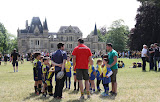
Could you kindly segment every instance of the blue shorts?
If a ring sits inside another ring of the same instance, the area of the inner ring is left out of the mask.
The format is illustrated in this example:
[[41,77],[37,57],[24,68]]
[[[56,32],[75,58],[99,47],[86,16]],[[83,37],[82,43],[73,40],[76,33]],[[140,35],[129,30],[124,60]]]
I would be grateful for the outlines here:
[[17,67],[18,65],[18,61],[13,61],[12,64],[14,68],[16,64]]
[[38,71],[38,80],[42,80],[42,68],[39,68]]
[[73,75],[76,75],[76,73],[73,73]]
[[34,80],[34,81],[38,81],[38,76],[36,79],[35,74],[33,74]]
[[71,72],[66,72],[66,77],[71,77]]
[[93,75],[92,74],[89,78],[91,79],[89,80],[95,80],[95,76]]
[[109,77],[110,78],[103,77],[102,82],[103,84],[107,84],[111,82],[111,78]]

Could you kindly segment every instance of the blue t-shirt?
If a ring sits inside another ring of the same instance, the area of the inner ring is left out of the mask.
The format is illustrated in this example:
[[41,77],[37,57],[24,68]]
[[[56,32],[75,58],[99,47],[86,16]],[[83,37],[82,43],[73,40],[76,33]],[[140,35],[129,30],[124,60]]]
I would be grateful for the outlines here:
[[[55,51],[52,55],[52,59],[55,63],[60,64],[62,64],[64,59],[67,60],[67,56],[66,52],[61,50],[59,50]],[[61,70],[61,67],[57,66],[55,66],[55,71],[57,71]]]

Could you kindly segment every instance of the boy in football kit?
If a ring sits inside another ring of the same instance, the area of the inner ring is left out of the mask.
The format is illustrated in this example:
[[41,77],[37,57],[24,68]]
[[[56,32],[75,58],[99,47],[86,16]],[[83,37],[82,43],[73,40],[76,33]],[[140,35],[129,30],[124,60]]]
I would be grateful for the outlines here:
[[[74,64],[70,61],[70,57],[68,56],[67,55],[67,60],[65,64],[66,76],[66,88],[70,89],[71,83],[71,68],[73,65]],[[69,87],[67,87],[68,83],[67,85],[67,81],[69,81]]]
[[42,75],[43,83],[42,93],[43,95],[41,96],[46,97],[47,93],[47,83],[46,82],[49,70],[48,62],[49,64],[49,62],[47,58],[43,58],[42,70],[43,76]]
[[100,76],[102,73],[102,69],[101,64],[102,66],[102,60],[97,60],[96,74],[98,75],[96,75],[97,81],[97,89],[100,93],[101,90],[99,85],[100,85],[102,78]]
[[94,81],[95,79],[96,73],[95,69],[93,65],[93,58],[91,63],[90,61],[89,67],[89,71],[88,69],[89,73],[89,77],[90,87],[90,91],[92,95],[95,91],[95,85]]
[[100,95],[105,96],[110,96],[108,95],[109,91],[109,83],[111,82],[111,78],[110,77],[113,73],[111,69],[109,68],[108,67],[109,59],[108,58],[104,58],[103,61],[104,67],[103,68],[103,72],[101,76],[102,77],[102,81],[104,89],[104,92]]
[[35,92],[38,96],[41,92],[41,88],[42,78],[42,73],[41,62],[39,60],[41,56],[40,52],[36,52],[34,56],[35,56],[35,60],[33,62],[33,73],[35,84],[34,83]]

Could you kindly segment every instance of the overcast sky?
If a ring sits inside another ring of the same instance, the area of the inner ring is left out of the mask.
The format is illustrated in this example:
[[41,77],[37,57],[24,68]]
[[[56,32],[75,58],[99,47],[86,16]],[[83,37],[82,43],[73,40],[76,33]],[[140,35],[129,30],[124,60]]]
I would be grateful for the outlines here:
[[0,22],[4,24],[9,33],[13,34],[17,36],[17,29],[24,29],[25,27],[25,21],[28,20],[30,25],[32,17],[40,17],[42,23],[44,21],[46,16],[49,30],[49,32],[58,32],[60,26],[67,26],[71,25],[74,26],[78,26],[83,33],[83,37],[85,37],[94,29],[95,21],[97,25],[97,29],[103,26],[109,27],[112,23],[114,21],[119,19],[123,19],[124,20],[126,25],[128,25],[130,29],[134,27],[135,23],[135,18],[137,11],[137,9],[140,5],[140,3],[135,0],[0,0]]

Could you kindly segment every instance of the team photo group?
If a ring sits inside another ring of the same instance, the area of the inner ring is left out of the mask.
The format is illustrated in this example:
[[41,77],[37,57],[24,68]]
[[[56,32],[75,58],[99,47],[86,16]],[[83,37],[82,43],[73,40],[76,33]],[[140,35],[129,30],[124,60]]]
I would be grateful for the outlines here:
[[[116,77],[118,70],[117,60],[118,56],[117,52],[112,48],[112,44],[107,42],[106,46],[106,50],[110,53],[103,55],[102,59],[98,59],[96,63],[98,65],[94,66],[94,60],[92,56],[92,54],[89,48],[85,45],[84,44],[84,40],[80,38],[79,40],[78,38],[78,46],[74,48],[74,49],[71,56],[67,54],[64,50],[64,46],[66,46],[62,43],[58,43],[57,46],[58,50],[54,52],[53,53],[51,58],[46,56],[42,56],[40,52],[35,52],[34,54],[33,69],[33,73],[34,79],[35,85],[34,83],[35,94],[38,95],[42,94],[42,97],[46,97],[46,95],[52,96],[55,98],[60,99],[64,97],[62,97],[63,89],[71,89],[71,77],[74,76],[74,91],[79,91],[79,88],[81,93],[80,99],[85,99],[84,95],[86,91],[87,97],[87,98],[91,98],[91,95],[95,93],[95,91],[103,92],[101,94],[102,97],[106,97],[110,95],[115,96],[117,95],[117,86]],[[109,83],[111,83],[113,87],[109,88],[109,87]],[[55,82],[55,87],[51,84]],[[101,87],[100,89],[100,84],[102,84],[103,88]],[[55,75],[55,79],[53,79],[54,74]],[[54,88],[54,93],[53,92],[53,88]]]

